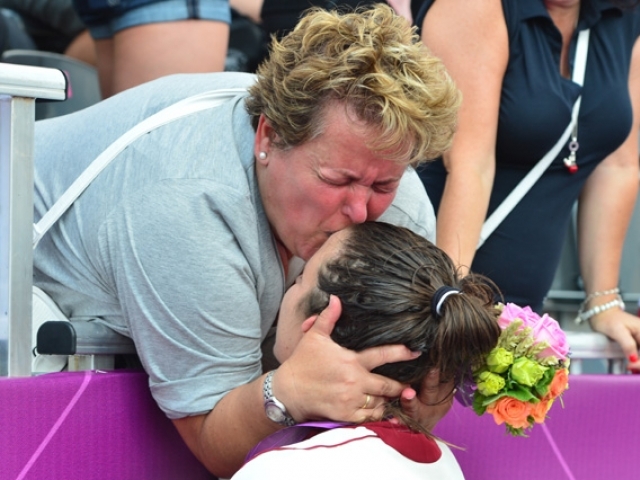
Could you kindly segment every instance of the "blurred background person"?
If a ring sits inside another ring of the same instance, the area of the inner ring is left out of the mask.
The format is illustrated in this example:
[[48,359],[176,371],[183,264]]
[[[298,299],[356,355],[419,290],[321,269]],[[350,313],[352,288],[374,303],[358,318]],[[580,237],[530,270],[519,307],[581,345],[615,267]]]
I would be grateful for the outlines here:
[[228,48],[229,26],[231,15],[227,0],[133,0],[124,4],[111,2],[107,0],[73,0],[76,10],[88,28],[96,44],[97,64],[102,94],[105,98],[136,85],[173,73],[195,73],[223,71]]
[[9,18],[10,24],[18,27],[21,31],[18,35],[27,36],[29,40],[16,43],[16,32],[10,30],[13,39],[9,45],[3,49],[20,49],[37,50],[68,55],[91,65],[96,65],[95,49],[89,33],[77,14],[73,6],[72,0],[0,0],[0,8],[4,11],[3,19]]
[[353,9],[357,7],[364,7],[371,6],[377,3],[388,3],[397,14],[406,18],[408,22],[412,23],[411,0],[389,0],[385,2],[381,0],[345,0],[341,1],[325,0],[306,0],[302,1],[280,0],[230,0],[231,7],[239,13],[263,27],[267,38],[274,34],[280,38],[293,29],[305,10],[313,6],[328,9]]
[[[481,0],[424,0],[416,17],[423,42],[443,61],[464,96],[452,149],[419,173],[437,212],[437,243],[462,267],[487,276],[496,282],[508,302],[531,306],[539,312],[555,275],[574,204],[578,200],[578,229],[581,272],[587,296],[581,310],[594,329],[619,342],[630,362],[629,368],[639,370],[637,344],[640,340],[640,319],[624,311],[618,288],[621,254],[638,189],[638,130],[640,105],[640,14],[636,1],[578,0]],[[480,248],[476,251],[483,222],[558,140],[569,125],[573,104],[581,94],[582,100],[574,136],[578,147],[575,164],[564,163],[570,157],[569,140],[549,167]],[[583,88],[571,80],[578,33],[589,28],[590,37]]]

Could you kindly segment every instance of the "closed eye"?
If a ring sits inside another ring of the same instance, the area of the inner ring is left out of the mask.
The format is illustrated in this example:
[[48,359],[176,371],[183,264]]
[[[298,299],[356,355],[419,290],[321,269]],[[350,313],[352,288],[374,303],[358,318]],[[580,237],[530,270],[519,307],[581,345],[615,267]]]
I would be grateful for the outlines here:
[[378,193],[386,194],[390,194],[395,192],[397,190],[398,186],[398,182],[394,181],[394,182],[375,184],[373,186],[373,190]]
[[331,186],[340,187],[347,186],[353,181],[350,179],[331,179],[324,177],[320,177],[321,180],[325,183]]

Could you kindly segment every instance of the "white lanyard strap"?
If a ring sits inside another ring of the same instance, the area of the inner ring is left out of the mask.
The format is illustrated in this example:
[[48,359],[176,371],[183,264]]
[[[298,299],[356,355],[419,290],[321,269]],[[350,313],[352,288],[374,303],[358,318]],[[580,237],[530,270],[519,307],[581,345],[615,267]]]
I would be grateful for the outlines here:
[[[574,104],[570,123],[557,142],[549,151],[518,184],[486,220],[482,227],[477,248],[480,248],[485,241],[524,196],[540,177],[556,157],[567,142],[575,125],[577,125],[579,111],[581,103],[581,94]],[[589,29],[580,32],[578,38],[572,80],[582,86],[584,81],[589,41]]]
[[183,117],[217,106],[225,101],[244,93],[247,89],[237,88],[223,89],[201,93],[184,99],[161,110],[137,124],[117,139],[94,160],[45,214],[38,223],[33,225],[33,248],[35,249],[40,240],[46,233],[67,210],[99,174],[109,165],[112,160],[138,138],[161,126]]

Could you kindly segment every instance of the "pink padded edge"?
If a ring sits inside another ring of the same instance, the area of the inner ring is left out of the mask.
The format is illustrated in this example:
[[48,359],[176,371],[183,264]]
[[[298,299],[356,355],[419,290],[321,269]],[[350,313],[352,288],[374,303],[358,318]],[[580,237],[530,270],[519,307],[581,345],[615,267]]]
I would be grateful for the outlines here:
[[20,480],[80,478],[84,480],[102,480],[106,478],[170,480],[185,478],[197,480],[212,478],[185,446],[172,424],[157,407],[149,392],[147,376],[141,372],[118,371],[106,373],[90,372],[57,373],[28,378],[0,378],[0,469],[3,479]]
[[536,425],[527,438],[512,437],[506,434],[503,426],[497,426],[489,415],[479,417],[470,410],[456,403],[450,412],[436,427],[435,433],[445,440],[466,449],[462,450],[452,449],[466,477],[472,480],[495,480],[501,478],[517,478],[521,480],[590,480],[638,478],[638,466],[635,461],[640,443],[637,436],[640,431],[640,377],[632,375],[575,375],[570,377],[570,387],[563,396],[564,409],[559,401],[553,405],[544,426]]

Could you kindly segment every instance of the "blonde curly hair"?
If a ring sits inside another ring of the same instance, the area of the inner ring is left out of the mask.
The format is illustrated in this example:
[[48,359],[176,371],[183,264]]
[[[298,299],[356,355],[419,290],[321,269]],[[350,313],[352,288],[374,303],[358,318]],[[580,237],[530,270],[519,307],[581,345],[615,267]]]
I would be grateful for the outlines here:
[[323,108],[329,103],[338,101],[368,126],[372,126],[379,132],[370,148],[392,160],[415,166],[424,161],[438,157],[450,147],[455,128],[460,99],[460,94],[440,60],[431,54],[405,19],[396,15],[388,5],[379,4],[372,8],[344,13],[313,8],[309,9],[293,31],[279,41],[273,37],[269,57],[257,70],[258,82],[250,88],[246,105],[255,129],[260,115],[264,114],[278,135],[272,139],[278,148],[287,149],[311,140],[322,132]]

